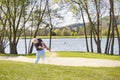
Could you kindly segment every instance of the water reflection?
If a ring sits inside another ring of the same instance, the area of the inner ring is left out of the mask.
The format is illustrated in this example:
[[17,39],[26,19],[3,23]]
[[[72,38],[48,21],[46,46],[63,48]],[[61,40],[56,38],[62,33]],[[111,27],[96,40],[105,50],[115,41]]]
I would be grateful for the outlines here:
[[[85,42],[85,38],[81,38],[79,39],[52,39],[52,51],[82,51],[86,52],[87,51],[86,48]],[[18,46],[18,53],[21,54],[25,53],[24,39],[21,39],[19,42],[17,48]],[[105,45],[106,41],[106,38],[103,38],[102,41],[101,45],[102,49],[102,52],[104,52]],[[114,49],[115,50],[114,53],[118,54],[118,43],[116,38],[115,41],[116,39]],[[43,39],[44,42],[48,45],[49,45],[49,39]],[[95,42],[94,45],[93,43],[94,51],[98,50],[96,48]],[[6,52],[9,53],[9,45],[6,49]],[[29,43],[30,39],[27,39],[27,45],[29,45]],[[33,51],[35,54],[36,51],[34,47]],[[88,39],[89,41],[88,42],[90,43],[90,39]],[[90,48],[90,45],[89,46]]]

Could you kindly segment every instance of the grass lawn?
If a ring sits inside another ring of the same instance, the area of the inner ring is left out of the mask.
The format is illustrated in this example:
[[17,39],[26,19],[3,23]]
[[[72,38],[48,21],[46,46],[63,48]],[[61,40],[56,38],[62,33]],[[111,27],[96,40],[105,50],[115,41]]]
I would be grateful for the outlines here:
[[[85,38],[85,36],[52,36],[52,38],[56,39],[67,38]],[[37,36],[36,38],[49,39],[49,36]],[[102,38],[108,38],[106,36],[102,36]],[[28,38],[32,38],[29,36],[25,37]],[[20,37],[23,38],[24,40],[24,37]],[[90,36],[87,37],[90,38]]]
[[[85,36],[52,36],[52,38],[56,39],[67,38],[85,38]],[[51,37],[49,36],[37,36],[36,38],[49,39]],[[25,37],[27,38],[32,38],[29,36]],[[20,37],[23,38],[24,38],[24,37]]]
[[61,57],[79,57],[88,58],[92,58],[105,59],[118,60],[120,60],[120,56],[111,55],[101,54],[95,53],[81,52],[57,52],[57,55]]
[[[94,53],[80,52],[54,52],[52,53],[56,53],[58,57],[77,57],[86,58],[90,58],[103,59],[117,60],[120,60],[120,56],[110,55],[102,54]],[[34,58],[35,58],[35,54],[31,54],[33,55],[27,55],[27,57]],[[50,56],[52,52],[47,52],[46,55],[49,56]]]
[[[117,60],[120,60],[120,56],[111,55],[101,54],[95,53],[81,52],[74,52],[70,51],[72,52],[46,52],[46,56],[49,57],[51,54],[56,53],[57,56],[60,57],[77,57],[86,58],[90,58],[103,59]],[[34,54],[27,55],[23,55],[9,54],[0,54],[0,56],[24,56],[32,58],[35,58],[37,56]]]
[[41,64],[25,63],[21,62],[7,61],[0,61],[0,80],[120,80],[120,67],[98,67],[100,68],[92,67],[73,67],[61,66],[49,65]]

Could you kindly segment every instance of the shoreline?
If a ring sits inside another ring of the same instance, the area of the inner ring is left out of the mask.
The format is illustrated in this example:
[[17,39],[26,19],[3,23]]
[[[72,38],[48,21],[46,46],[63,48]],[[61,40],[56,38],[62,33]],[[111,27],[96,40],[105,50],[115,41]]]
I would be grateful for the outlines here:
[[[52,39],[66,39],[69,38],[67,39],[76,38],[85,38],[85,36],[52,36]],[[36,38],[49,39],[50,36],[37,36]],[[30,38],[32,37],[28,36],[27,35],[26,39],[32,39]],[[102,38],[107,38],[107,36],[102,36]],[[20,37],[20,39],[25,39],[24,37]],[[90,36],[87,37],[90,38]],[[115,36],[115,38],[116,38],[116,37]]]

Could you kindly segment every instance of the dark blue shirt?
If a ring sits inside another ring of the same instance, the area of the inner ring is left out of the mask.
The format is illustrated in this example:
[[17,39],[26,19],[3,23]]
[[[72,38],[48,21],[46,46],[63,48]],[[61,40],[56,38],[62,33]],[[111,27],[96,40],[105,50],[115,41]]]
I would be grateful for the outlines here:
[[42,50],[44,50],[37,47],[41,46],[42,48],[42,42],[41,44],[42,40],[40,39],[38,39],[38,43],[36,44],[35,45],[37,51]]

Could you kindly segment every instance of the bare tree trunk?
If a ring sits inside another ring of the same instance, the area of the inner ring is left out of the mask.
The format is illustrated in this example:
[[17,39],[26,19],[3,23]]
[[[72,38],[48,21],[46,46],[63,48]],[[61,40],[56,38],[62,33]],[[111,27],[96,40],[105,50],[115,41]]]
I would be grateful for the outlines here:
[[[31,51],[32,53],[31,45],[31,41],[33,33],[32,30],[33,32],[32,28],[33,30],[33,14],[32,16],[32,22],[31,29],[30,34],[31,32],[30,39],[28,49],[28,55]],[[33,47],[33,44],[32,45]]]
[[3,40],[0,40],[0,53],[5,53],[4,46],[4,45],[3,42],[4,44]]
[[50,39],[49,44],[49,48],[51,48],[52,38],[52,28],[50,28],[50,37],[49,41]]
[[119,56],[120,54],[120,38],[118,28],[116,23],[115,27],[117,35],[118,42],[119,52]]
[[115,31],[114,27],[115,25],[115,21],[114,8],[114,0],[109,0],[110,2],[111,15],[112,19],[111,17],[112,21],[111,19],[112,23],[112,26],[111,24],[112,28],[112,33],[111,36],[112,34],[112,38],[111,51],[111,55],[115,54],[114,53],[114,43],[115,35]]
[[[114,46],[115,32],[115,26],[116,22],[115,21],[114,8],[114,0],[109,0],[110,6],[110,22],[108,31],[108,35],[106,44],[105,53],[108,54],[109,54],[109,51],[112,56],[114,53]],[[111,35],[110,32],[110,31],[112,31]],[[110,39],[109,40],[109,38],[110,38]]]
[[[46,0],[45,6],[43,12],[42,12],[41,8],[43,7],[42,4],[43,0],[41,0],[39,7],[40,7],[39,15],[38,20],[37,27],[34,34],[33,35],[34,38],[36,38],[37,34],[39,28],[41,23],[42,23],[42,20],[46,10],[48,3],[49,0]],[[32,43],[29,51],[28,54],[32,54],[33,48],[33,43]]]
[[[39,27],[39,23],[38,25],[33,37],[36,38]],[[32,43],[29,51],[28,54],[32,54],[33,48],[33,43]]]
[[23,25],[24,27],[23,32],[24,30],[24,35],[25,47],[25,54],[27,54],[27,44],[26,37],[26,33],[25,28],[26,30],[25,26],[26,22],[25,24],[25,4],[23,4],[24,6],[23,16],[24,18],[24,24]]
[[93,45],[93,39],[94,27],[93,29],[94,25],[92,21],[89,13],[87,4],[84,5],[86,5],[86,9],[84,6],[84,8],[87,14],[90,24],[90,40],[91,52],[94,52]]
[[85,23],[83,11],[81,5],[80,7],[80,3],[79,5],[81,12],[83,22],[84,26],[84,31],[86,43],[87,52],[89,52],[89,50],[88,39],[86,29],[86,24]]
[[100,53],[101,53],[101,46],[100,33],[100,0],[96,1],[98,0],[94,0],[96,8],[97,16],[97,39],[96,43],[97,47],[97,52]]
[[[107,35],[107,39],[106,43],[105,52],[103,53],[108,54],[109,54],[109,50],[110,44],[109,46],[110,38],[110,34],[111,26],[111,22],[112,21],[110,21],[108,31]],[[111,13],[110,15],[110,20],[111,20]]]
[[[85,34],[86,48],[87,48],[87,52],[89,52],[88,37],[87,37],[87,32],[86,32],[86,24],[85,25],[84,14],[83,14],[83,9],[82,8],[84,8],[87,14],[90,14],[88,13],[88,9],[87,9],[88,7],[87,6],[86,7],[85,6],[83,6],[83,4],[81,0],[79,0],[79,2],[73,0],[70,0],[75,3],[79,5],[80,11],[82,16],[83,24],[84,24],[84,34]],[[90,45],[91,45],[91,52],[93,52],[92,38],[90,40],[91,41]],[[81,4],[82,4],[82,7]],[[89,31],[92,32],[92,31]],[[81,2],[79,3],[79,2]],[[91,36],[91,37],[93,37]]]
[[5,49],[7,46],[7,45],[8,39],[7,41],[8,38],[6,36],[6,31],[5,26],[6,28],[7,19],[6,19],[0,15],[0,19],[1,23],[2,27],[1,25],[0,36],[0,53],[5,53]]
[[105,52],[105,54],[109,54],[111,42],[110,37],[111,39],[110,35],[111,36],[110,32],[112,27],[111,24],[112,26],[112,18],[111,11],[111,7],[110,9],[110,13],[109,11],[110,17],[110,21],[108,30],[107,39],[105,50],[104,54]]
[[18,54],[17,50],[17,46],[16,43],[10,43],[10,53],[13,54]]

